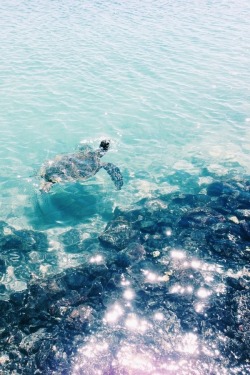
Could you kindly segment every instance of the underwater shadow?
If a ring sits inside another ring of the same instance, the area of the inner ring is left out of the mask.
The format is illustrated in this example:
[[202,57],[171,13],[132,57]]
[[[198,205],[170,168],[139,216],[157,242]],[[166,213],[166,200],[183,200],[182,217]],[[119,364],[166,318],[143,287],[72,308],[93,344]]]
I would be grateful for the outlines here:
[[95,214],[99,215],[105,220],[111,220],[113,203],[110,195],[101,187],[96,184],[92,185],[83,185],[76,183],[63,187],[58,185],[53,188],[52,192],[48,193],[35,192],[33,197],[31,206],[25,208],[25,214],[29,223],[34,228],[42,230],[51,228],[52,227],[62,227],[74,225],[91,220]]

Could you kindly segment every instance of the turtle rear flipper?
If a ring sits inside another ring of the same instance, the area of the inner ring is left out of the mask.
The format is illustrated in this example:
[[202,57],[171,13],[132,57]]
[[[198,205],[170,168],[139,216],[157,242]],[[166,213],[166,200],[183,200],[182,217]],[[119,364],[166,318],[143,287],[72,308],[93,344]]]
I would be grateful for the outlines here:
[[118,167],[111,163],[104,163],[102,166],[107,172],[109,174],[117,189],[120,190],[123,185],[123,177]]

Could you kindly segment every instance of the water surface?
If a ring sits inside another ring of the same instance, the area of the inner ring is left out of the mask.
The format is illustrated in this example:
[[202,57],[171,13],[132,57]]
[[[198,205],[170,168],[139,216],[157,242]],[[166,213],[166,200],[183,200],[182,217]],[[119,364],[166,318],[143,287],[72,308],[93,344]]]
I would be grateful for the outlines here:
[[[250,6],[248,1],[156,1],[74,1],[1,1],[0,11],[1,42],[0,46],[1,84],[0,112],[1,220],[16,230],[35,230],[46,235],[48,242],[45,253],[36,248],[24,255],[17,245],[9,245],[8,251],[2,251],[1,259],[6,264],[1,275],[1,299],[7,300],[12,292],[25,290],[31,278],[43,279],[75,266],[85,264],[94,247],[99,245],[98,237],[112,219],[115,206],[129,211],[141,198],[158,199],[163,195],[175,192],[206,195],[207,184],[223,179],[228,183],[236,179],[243,181],[249,173],[250,133],[250,67],[249,28]],[[88,143],[97,148],[101,139],[111,139],[111,148],[104,159],[120,167],[124,177],[124,187],[118,192],[106,172],[102,170],[84,184],[77,183],[53,187],[49,195],[40,194],[39,170],[43,162],[61,153],[73,152],[80,143]],[[150,371],[140,367],[145,358],[138,362],[138,367],[129,370],[128,362],[120,363],[114,373],[121,371],[131,374],[154,373],[157,369],[163,373],[176,373],[181,367],[159,367],[153,350],[146,355],[152,366]],[[64,234],[73,228],[81,232],[81,250],[69,250],[63,241]],[[227,365],[220,366],[220,359],[214,369],[205,371],[203,366],[197,373],[228,373]],[[108,335],[113,341],[116,328],[111,328],[108,334],[101,325],[98,332],[100,343]],[[183,342],[191,340],[198,345],[194,333],[188,330]],[[242,272],[248,265],[244,261],[236,272]],[[93,362],[86,373],[96,373]],[[220,260],[214,258],[214,267],[221,267]],[[4,235],[10,234],[13,229],[5,229]],[[159,306],[159,313],[164,314],[164,307]],[[230,267],[225,266],[221,272],[227,272]],[[97,362],[102,353],[96,351]],[[131,314],[140,310],[140,303]],[[236,216],[237,221],[249,219]],[[134,343],[141,342],[135,334]],[[111,354],[106,346],[108,359]],[[245,191],[248,185],[242,181]],[[122,348],[117,356],[122,356]]]

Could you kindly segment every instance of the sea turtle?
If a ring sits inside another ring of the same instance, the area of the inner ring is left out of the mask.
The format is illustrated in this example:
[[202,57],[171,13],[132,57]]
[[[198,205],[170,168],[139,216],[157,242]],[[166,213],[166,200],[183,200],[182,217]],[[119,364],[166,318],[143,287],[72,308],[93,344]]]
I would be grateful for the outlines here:
[[111,163],[101,163],[100,158],[108,151],[110,144],[110,140],[103,140],[97,150],[93,150],[90,146],[81,146],[76,153],[55,156],[55,159],[46,162],[40,171],[40,175],[43,180],[41,185],[40,190],[44,192],[48,192],[54,183],[74,182],[75,180],[83,181],[93,176],[102,168],[104,168],[110,176],[117,189],[120,190],[123,184],[123,177],[118,167]]

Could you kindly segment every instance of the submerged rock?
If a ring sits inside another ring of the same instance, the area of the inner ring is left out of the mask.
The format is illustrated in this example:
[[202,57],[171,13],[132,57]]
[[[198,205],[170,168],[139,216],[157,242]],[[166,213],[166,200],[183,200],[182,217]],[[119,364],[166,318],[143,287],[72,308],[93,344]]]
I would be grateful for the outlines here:
[[30,334],[23,338],[19,346],[21,352],[25,352],[24,353],[29,355],[37,352],[39,349],[41,345],[42,341],[48,338],[48,334],[46,330],[47,329],[41,328],[35,332]]
[[61,240],[64,245],[64,248],[66,252],[71,253],[78,253],[82,251],[82,249],[81,242],[82,244],[81,238],[81,234],[79,230],[75,229],[70,229],[70,230],[66,232],[59,236],[59,240]]
[[0,259],[0,275],[6,272],[6,268],[5,261],[2,259]]
[[136,239],[138,232],[134,229],[132,224],[130,222],[123,218],[118,217],[115,220],[108,224],[105,230],[99,237],[100,241],[104,244],[111,246],[117,249],[117,250],[121,250],[124,249],[128,244],[129,246],[130,241]]
[[13,228],[2,222],[1,226],[0,243],[0,250],[2,253],[6,253],[11,250],[15,249],[24,253],[34,251],[44,251],[48,249],[48,242],[46,234],[42,232],[35,231],[31,230],[17,230]]
[[247,222],[244,220],[240,222],[241,226],[242,233],[242,237],[246,239],[246,240],[250,240],[250,222]]
[[229,184],[221,182],[212,182],[207,188],[207,194],[210,196],[219,196],[225,194],[225,195],[229,195],[233,193],[234,191],[234,190]]
[[[250,276],[247,262],[250,257],[248,203],[249,183],[238,181],[215,181],[196,194],[177,193],[159,196],[153,199],[143,199],[133,208],[126,210],[115,209],[113,218],[99,237],[100,243],[89,247],[89,261],[81,266],[68,269],[57,275],[30,281],[26,291],[12,293],[9,301],[0,301],[0,345],[3,373],[7,375],[16,373],[56,375],[105,373],[110,374],[148,374],[155,373],[164,374],[172,369],[176,373],[189,375],[195,367],[197,374],[214,373],[242,374],[250,371],[249,366],[250,338],[249,305]],[[6,271],[6,260],[10,250],[15,246],[26,255],[32,250],[42,251],[47,245],[46,239],[40,232],[28,231],[17,231],[0,222],[0,243],[1,251],[0,270]],[[80,230],[74,228],[59,236],[66,252],[73,247],[81,250],[82,243]]]

